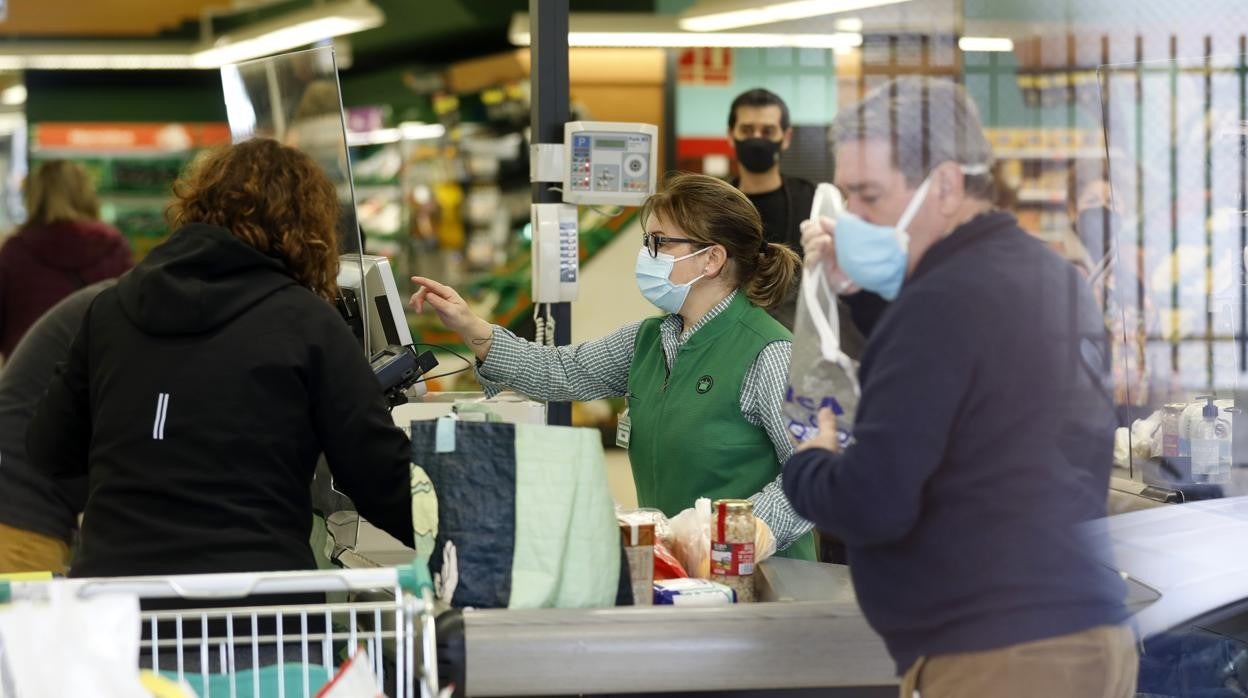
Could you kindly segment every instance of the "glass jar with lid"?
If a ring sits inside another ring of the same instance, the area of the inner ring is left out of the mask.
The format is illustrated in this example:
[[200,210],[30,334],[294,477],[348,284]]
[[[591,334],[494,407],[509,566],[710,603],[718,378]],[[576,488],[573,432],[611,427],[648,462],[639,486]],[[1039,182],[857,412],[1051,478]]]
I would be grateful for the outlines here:
[[715,502],[712,508],[711,535],[711,580],[733,588],[739,602],[751,602],[755,600],[754,581],[756,521],[753,512],[753,503],[747,500],[723,499]]

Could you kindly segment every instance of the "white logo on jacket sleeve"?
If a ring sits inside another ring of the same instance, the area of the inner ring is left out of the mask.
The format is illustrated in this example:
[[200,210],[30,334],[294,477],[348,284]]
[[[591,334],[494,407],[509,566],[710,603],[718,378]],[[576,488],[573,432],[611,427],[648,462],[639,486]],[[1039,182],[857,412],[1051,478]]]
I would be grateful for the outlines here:
[[163,440],[169,401],[169,393],[159,393],[157,401],[152,436],[153,440]]

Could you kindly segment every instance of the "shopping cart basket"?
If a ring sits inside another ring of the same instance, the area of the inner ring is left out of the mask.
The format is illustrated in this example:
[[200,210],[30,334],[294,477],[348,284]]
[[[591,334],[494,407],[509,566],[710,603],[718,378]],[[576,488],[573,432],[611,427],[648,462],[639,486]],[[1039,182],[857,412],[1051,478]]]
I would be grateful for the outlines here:
[[[80,599],[114,593],[134,594],[142,600],[176,600],[220,606],[220,601],[265,595],[330,594],[330,600],[320,603],[146,610],[140,613],[144,630],[140,660],[144,667],[187,683],[202,698],[311,698],[332,674],[362,647],[367,651],[373,674],[390,695],[415,698],[418,684],[422,698],[438,697],[435,624],[432,586],[426,566],[416,564],[397,568],[72,579],[38,582],[0,582],[0,603],[46,600],[52,585],[68,585]],[[421,645],[421,662],[416,664],[416,645]]]

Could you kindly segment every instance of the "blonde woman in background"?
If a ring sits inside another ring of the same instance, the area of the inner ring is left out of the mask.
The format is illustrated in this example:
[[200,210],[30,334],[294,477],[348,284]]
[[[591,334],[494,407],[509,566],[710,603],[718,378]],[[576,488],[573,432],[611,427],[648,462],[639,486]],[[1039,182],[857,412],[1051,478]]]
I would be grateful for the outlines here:
[[99,220],[99,200],[85,168],[72,162],[56,160],[44,163],[28,177],[25,187],[25,202],[28,218],[0,248],[0,354],[7,358],[32,324],[55,304],[78,289],[102,280],[119,276],[133,266],[129,245],[117,230]]

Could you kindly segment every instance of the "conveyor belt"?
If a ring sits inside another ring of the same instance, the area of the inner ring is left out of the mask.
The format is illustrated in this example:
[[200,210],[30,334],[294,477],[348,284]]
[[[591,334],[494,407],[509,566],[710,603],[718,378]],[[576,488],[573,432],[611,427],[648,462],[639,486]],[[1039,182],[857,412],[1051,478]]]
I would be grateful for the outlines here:
[[[710,608],[647,607],[588,610],[543,609],[537,610],[473,609],[463,612],[462,657],[443,657],[443,663],[463,665],[466,696],[521,696],[856,687],[895,687],[894,667],[880,638],[867,626],[856,603],[846,567],[778,558],[759,565],[759,603]],[[366,522],[360,529],[360,548],[343,554],[341,561],[348,566],[380,565],[411,557],[407,549],[391,549],[398,543],[374,534]]]

